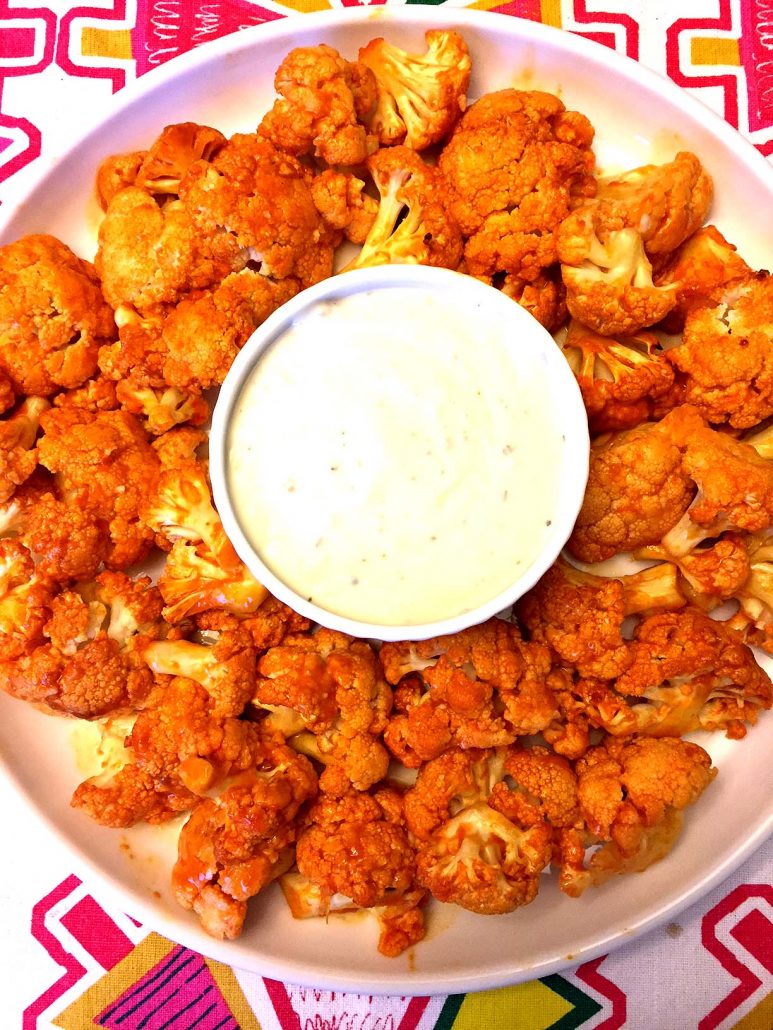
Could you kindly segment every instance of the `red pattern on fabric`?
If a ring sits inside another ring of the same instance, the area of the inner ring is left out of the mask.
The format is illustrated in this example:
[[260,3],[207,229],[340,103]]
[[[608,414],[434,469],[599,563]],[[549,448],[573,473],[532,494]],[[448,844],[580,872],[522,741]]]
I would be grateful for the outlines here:
[[72,39],[74,23],[85,18],[96,18],[105,22],[126,21],[126,0],[115,0],[115,7],[110,10],[88,7],[76,7],[67,12],[61,20],[56,52],[56,64],[73,77],[105,79],[111,81],[113,94],[123,88],[126,82],[126,71],[120,67],[87,66],[75,63],[70,56],[71,49],[80,54],[80,41]]
[[263,977],[263,982],[267,993],[276,1014],[282,1030],[302,1030],[300,1020],[297,1013],[293,1007],[286,988],[284,984],[279,981]]
[[748,128],[753,131],[773,127],[773,0],[753,0],[741,5],[741,29],[740,54],[747,81]]
[[680,35],[694,29],[705,30],[717,29],[727,31],[732,30],[732,13],[730,0],[719,0],[719,15],[715,18],[685,18],[676,20],[668,29],[666,35],[666,66],[669,77],[679,85],[687,88],[718,86],[724,90],[724,118],[737,129],[739,124],[738,115],[738,94],[737,81],[733,75],[725,74],[690,76],[685,74],[681,69],[679,55]]
[[[604,24],[619,25],[624,29],[625,37],[625,54],[637,61],[639,57],[639,26],[637,21],[627,15],[617,13],[598,11],[588,11],[586,0],[574,0],[573,9],[573,15],[578,24]],[[597,34],[588,37],[596,39]]]
[[602,997],[611,1002],[612,1012],[608,1018],[595,1026],[594,1030],[618,1030],[624,1026],[627,1018],[627,997],[618,986],[598,972],[600,966],[608,956],[603,956],[597,959],[579,966],[575,972],[576,977],[593,989]]
[[46,927],[46,918],[51,909],[75,890],[82,882],[72,874],[35,905],[32,911],[31,922],[31,931],[33,936],[43,947],[54,962],[65,969],[64,974],[31,1004],[24,1010],[23,1017],[22,1030],[35,1030],[40,1015],[85,975],[86,970],[74,957],[65,950],[57,939]]
[[396,1030],[415,1030],[429,1003],[429,997],[412,997]]
[[35,41],[35,30],[31,27],[12,27],[8,28],[0,28],[0,59],[32,57],[34,53]]
[[740,944],[773,976],[773,923],[762,913],[758,910],[754,910],[741,920],[731,931],[731,935]]
[[761,897],[773,904],[773,886],[745,884],[732,891],[717,905],[706,914],[702,920],[701,939],[704,946],[730,975],[739,981],[736,987],[710,1012],[699,1022],[699,1030],[713,1030],[751,996],[761,985],[760,979],[747,967],[743,965],[719,939],[716,932],[719,922],[734,911],[749,898]]
[[134,944],[123,932],[92,897],[86,895],[62,917],[60,922],[97,962],[106,970],[110,970],[134,948]]
[[490,13],[497,13],[521,18],[528,20],[539,22],[541,21],[541,5],[539,0],[509,0],[511,1],[490,9]]

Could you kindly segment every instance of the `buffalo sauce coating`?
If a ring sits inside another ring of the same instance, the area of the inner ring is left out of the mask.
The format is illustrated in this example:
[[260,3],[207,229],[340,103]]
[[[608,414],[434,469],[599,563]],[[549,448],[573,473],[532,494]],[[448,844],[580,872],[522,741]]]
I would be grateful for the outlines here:
[[403,286],[361,292],[315,305],[285,330],[257,363],[238,398],[228,440],[228,478],[237,518],[252,546],[278,578],[307,599],[338,615],[381,625],[416,625],[460,615],[505,591],[538,556],[558,500],[562,438],[550,415],[548,370],[544,362],[522,358],[510,325],[446,291],[441,295]]

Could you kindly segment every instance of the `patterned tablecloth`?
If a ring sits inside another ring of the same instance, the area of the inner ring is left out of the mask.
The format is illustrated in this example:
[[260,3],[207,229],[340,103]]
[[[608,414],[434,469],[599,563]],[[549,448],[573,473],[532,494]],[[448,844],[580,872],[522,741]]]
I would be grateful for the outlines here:
[[[773,842],[768,842],[727,881],[675,921],[600,959],[534,982],[481,994],[418,998],[380,998],[299,988],[224,967],[166,940],[99,898],[96,888],[79,882],[30,813],[6,790],[0,795],[5,877],[0,884],[0,1030],[58,1027],[79,1030],[95,1025],[131,1030],[252,1030],[474,1030],[485,1027],[513,1030],[638,1028],[642,1030],[771,1030],[773,1026]],[[361,0],[103,0],[80,6],[71,0],[48,0],[47,6],[0,0],[0,198],[10,200],[40,159],[81,130],[81,111],[94,118],[126,84],[187,50],[244,27],[320,9],[357,6]],[[480,0],[468,6],[546,23],[592,38],[666,74],[723,115],[773,160],[773,0],[510,0]]]

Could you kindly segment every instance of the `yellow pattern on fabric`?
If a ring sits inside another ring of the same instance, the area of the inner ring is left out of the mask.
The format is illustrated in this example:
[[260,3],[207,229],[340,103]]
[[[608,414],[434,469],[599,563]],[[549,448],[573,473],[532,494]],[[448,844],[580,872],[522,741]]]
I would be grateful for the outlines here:
[[739,43],[737,39],[719,38],[693,37],[691,41],[691,61],[692,65],[713,66],[719,65],[732,66],[741,66],[741,61]]
[[[111,1005],[121,995],[159,964],[177,945],[153,931],[119,962],[93,984],[78,998],[52,1020],[52,1024],[65,1030],[81,1030],[94,1024],[97,1016]],[[232,970],[221,963],[205,958],[206,964],[231,1012],[242,1030],[261,1030],[260,1024],[249,1006]]]
[[478,1030],[482,1027],[500,1027],[507,1030],[546,1030],[573,1009],[572,1005],[538,980],[482,993],[467,994],[453,1024],[453,1030]]
[[302,13],[313,13],[319,11],[332,9],[330,0],[279,0],[280,5]]
[[562,28],[561,5],[561,0],[541,0],[540,6],[542,23],[554,27]]
[[733,1030],[768,1030],[773,1024],[773,993],[766,996],[759,1004],[738,1022],[733,1025]]
[[81,51],[83,56],[110,58],[116,60],[131,60],[133,56],[131,34],[130,30],[108,29],[102,29],[94,27],[87,27],[82,30],[81,37]]

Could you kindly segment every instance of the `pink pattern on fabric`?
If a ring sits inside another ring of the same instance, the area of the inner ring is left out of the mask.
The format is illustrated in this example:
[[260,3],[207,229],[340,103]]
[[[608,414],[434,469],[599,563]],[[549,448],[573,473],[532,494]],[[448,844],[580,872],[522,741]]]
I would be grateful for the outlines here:
[[91,896],[85,896],[62,917],[60,922],[98,963],[106,970],[110,970],[134,948],[134,944]]
[[23,1013],[23,1030],[36,1030],[39,1015],[60,998],[85,975],[85,969],[72,955],[66,952],[58,940],[46,927],[46,918],[53,907],[73,892],[82,882],[72,874],[35,905],[32,911],[31,926],[32,935],[43,947],[55,963],[65,969],[64,974],[31,1004]]
[[773,976],[773,924],[760,910],[753,910],[738,923],[731,931],[731,936],[763,966]]
[[748,87],[748,121],[750,131],[773,127],[773,0],[752,0],[741,5],[741,35],[740,48],[742,64],[746,75]]
[[179,1027],[194,1027],[198,1030],[239,1030],[238,1023],[231,1012],[202,956],[181,946],[176,946],[157,965],[120,995],[113,1003],[95,1018],[94,1022],[111,1030],[162,1030],[184,1017]]
[[508,15],[538,22],[541,22],[541,5],[540,0],[509,0],[511,1],[491,9],[491,13],[497,13]]
[[598,972],[599,968],[608,956],[603,956],[597,959],[579,966],[575,972],[576,977],[593,989],[602,997],[610,1001],[612,1005],[612,1014],[605,1020],[595,1026],[594,1030],[618,1030],[625,1025],[627,1017],[627,1001],[626,996],[618,986]]
[[73,39],[73,24],[85,18],[96,18],[108,22],[114,21],[124,22],[126,18],[126,0],[116,0],[114,8],[108,11],[103,8],[77,7],[71,9],[61,19],[59,36],[57,41],[56,62],[70,76],[111,80],[113,93],[123,88],[126,82],[125,68],[82,65],[72,60],[70,56],[71,51],[81,55],[81,43],[79,39]]
[[32,27],[10,27],[8,28],[0,28],[0,59],[26,57],[34,56],[35,32]]
[[281,19],[284,15],[245,0],[227,0],[209,3],[205,0],[138,0],[135,26],[132,31],[132,48],[136,63],[136,73],[138,77],[178,55],[194,49],[202,44],[245,28]]
[[747,899],[756,897],[763,898],[773,904],[773,886],[744,884],[732,891],[704,916],[701,929],[701,938],[704,946],[730,975],[738,981],[737,986],[709,1013],[699,1023],[699,1030],[714,1030],[762,985],[759,977],[736,957],[717,936],[717,927],[720,921],[738,909]]

